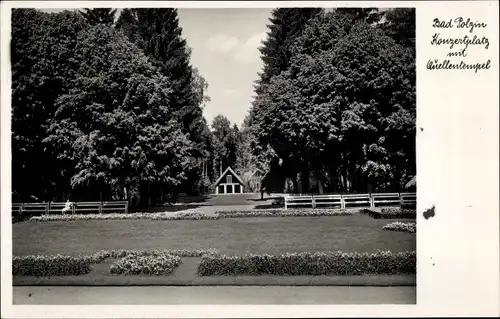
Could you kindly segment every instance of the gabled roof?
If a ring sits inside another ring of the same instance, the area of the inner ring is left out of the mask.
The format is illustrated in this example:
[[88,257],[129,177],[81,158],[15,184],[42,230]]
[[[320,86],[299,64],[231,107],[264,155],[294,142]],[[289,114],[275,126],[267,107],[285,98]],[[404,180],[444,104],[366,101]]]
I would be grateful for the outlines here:
[[229,167],[221,174],[221,176],[216,180],[215,185],[219,184],[219,183],[226,174],[228,172],[229,172],[234,176],[235,176],[238,181],[242,184],[244,184],[243,180]]
[[416,186],[416,174],[405,186],[406,188],[410,188],[411,187]]

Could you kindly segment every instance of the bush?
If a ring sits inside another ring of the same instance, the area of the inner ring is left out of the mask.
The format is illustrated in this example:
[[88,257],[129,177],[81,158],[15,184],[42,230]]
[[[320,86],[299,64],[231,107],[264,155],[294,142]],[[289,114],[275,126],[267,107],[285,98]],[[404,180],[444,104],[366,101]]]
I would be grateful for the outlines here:
[[50,276],[70,276],[83,275],[89,273],[92,269],[92,264],[95,263],[93,258],[87,257],[76,257],[59,255],[51,256],[31,256],[13,257],[12,270],[12,276],[35,276],[39,277]]
[[155,213],[143,213],[139,212],[135,213],[124,213],[90,214],[78,214],[56,215],[50,215],[34,216],[30,218],[30,221],[44,222],[55,221],[63,221],[86,220],[122,220],[137,219],[160,220],[195,220],[214,219],[218,219],[220,216],[209,215],[203,214],[205,213],[194,211],[196,212],[178,212],[174,214],[165,212]]
[[375,253],[348,253],[338,252],[316,253],[293,253],[278,255],[259,255],[249,254],[245,256],[224,256],[204,255],[197,271],[199,276],[250,275],[289,275],[293,276],[306,275],[391,275],[416,274],[416,251],[395,253],[387,251],[379,251]]
[[281,209],[274,210],[269,210],[247,211],[222,211],[215,213],[224,218],[254,217],[289,217],[294,216],[298,217],[311,216],[311,217],[318,216],[350,216],[355,215],[354,211],[326,209],[291,209],[287,210]]
[[218,251],[215,249],[184,249],[180,250],[138,250],[140,251],[134,250],[112,250],[108,255],[114,258],[120,258],[130,256],[155,256],[166,255],[164,254],[180,257],[201,257],[205,255],[218,255]]
[[412,233],[416,233],[416,223],[412,222],[408,223],[398,222],[394,222],[387,225],[386,225],[382,228],[383,230],[396,231],[407,232]]
[[416,210],[411,209],[393,208],[381,208],[380,212],[372,209],[361,209],[361,213],[368,215],[373,218],[378,219],[416,219]]
[[181,261],[180,257],[164,253],[158,253],[144,256],[133,254],[129,254],[115,263],[110,268],[110,272],[114,274],[136,275],[140,274],[149,275],[169,275],[180,265]]

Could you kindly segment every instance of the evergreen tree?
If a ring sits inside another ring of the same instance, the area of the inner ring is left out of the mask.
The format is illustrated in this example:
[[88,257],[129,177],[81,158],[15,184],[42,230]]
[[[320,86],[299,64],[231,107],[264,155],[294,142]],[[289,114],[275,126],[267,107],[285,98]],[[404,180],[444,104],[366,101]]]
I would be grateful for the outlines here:
[[116,26],[149,57],[153,64],[159,68],[161,72],[171,80],[170,106],[173,113],[181,125],[183,131],[195,145],[192,155],[198,159],[199,164],[195,170],[189,174],[193,180],[188,181],[183,187],[189,189],[202,175],[202,167],[208,156],[207,124],[203,116],[202,107],[207,100],[205,93],[207,85],[197,70],[190,65],[190,50],[185,40],[182,36],[182,30],[179,24],[176,8],[162,8],[146,9],[138,8],[123,10],[117,22]]
[[80,12],[88,23],[91,25],[102,24],[110,26],[114,24],[115,16],[117,10],[110,8],[87,8]]
[[267,84],[273,76],[277,75],[288,67],[291,54],[291,48],[296,37],[300,36],[308,21],[322,12],[320,8],[279,8],[272,11],[272,17],[268,19],[272,22],[267,26],[269,29],[266,40],[264,40],[263,45],[258,49],[261,53],[261,58],[264,64],[260,79],[256,88],[256,92],[259,93],[262,86]]

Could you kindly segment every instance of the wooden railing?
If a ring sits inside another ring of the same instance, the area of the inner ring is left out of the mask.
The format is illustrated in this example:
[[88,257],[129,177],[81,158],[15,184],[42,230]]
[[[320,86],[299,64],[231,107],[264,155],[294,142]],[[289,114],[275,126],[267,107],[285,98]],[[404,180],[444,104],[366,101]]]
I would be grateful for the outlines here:
[[416,193],[376,193],[372,194],[361,194],[329,195],[285,195],[285,208],[296,206],[303,206],[315,208],[320,207],[331,207],[344,208],[356,206],[361,207],[399,206],[412,205],[416,204]]
[[[128,201],[112,201],[110,202],[72,202],[69,210],[64,212],[67,214],[88,213],[118,212],[128,213]],[[12,203],[12,211],[13,217],[15,214],[24,215],[28,215],[36,213],[48,214],[55,213],[61,213],[68,203],[64,202],[44,202],[42,203]]]

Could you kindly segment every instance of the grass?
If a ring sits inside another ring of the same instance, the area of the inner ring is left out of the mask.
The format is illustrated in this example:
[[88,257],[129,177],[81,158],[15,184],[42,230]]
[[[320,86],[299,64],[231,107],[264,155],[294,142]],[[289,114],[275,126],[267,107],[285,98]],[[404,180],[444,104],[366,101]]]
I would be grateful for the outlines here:
[[258,253],[279,254],[289,252],[319,252],[339,250],[345,252],[374,252],[378,250],[389,250],[395,252],[412,251],[416,249],[416,234],[383,231],[382,227],[388,222],[361,215],[357,216],[273,218],[247,218],[191,221],[187,220],[169,221],[134,220],[99,220],[39,223],[25,222],[13,224],[13,254],[18,256],[35,254],[52,255],[56,254],[73,255],[83,255],[92,254],[100,250],[125,249],[201,249],[214,248],[227,255],[242,255],[247,252]]
[[[387,220],[373,218],[363,215],[354,216],[288,217],[279,217],[225,218],[217,220],[178,220],[164,221],[142,220],[96,220],[56,221],[47,223],[25,222],[13,224],[13,255],[19,256],[30,255],[89,255],[101,250],[126,249],[130,250],[157,249],[171,250],[178,249],[204,249],[213,248],[226,255],[243,255],[247,252],[256,253],[279,254],[290,252],[322,252],[339,250],[345,252],[374,252],[378,250],[389,250],[393,252],[412,251],[416,250],[416,235],[411,233],[385,231],[381,228],[387,224]],[[417,280],[415,275],[393,276],[276,276],[271,275],[255,276],[226,276],[198,277],[196,271],[200,257],[182,258],[182,263],[170,276],[118,275],[110,274],[110,266],[119,259],[109,258],[101,263],[95,265],[89,274],[78,276],[56,277],[13,277],[13,285],[82,285],[86,286],[163,285],[293,285],[297,286],[314,285],[390,286],[415,285]]]

